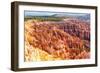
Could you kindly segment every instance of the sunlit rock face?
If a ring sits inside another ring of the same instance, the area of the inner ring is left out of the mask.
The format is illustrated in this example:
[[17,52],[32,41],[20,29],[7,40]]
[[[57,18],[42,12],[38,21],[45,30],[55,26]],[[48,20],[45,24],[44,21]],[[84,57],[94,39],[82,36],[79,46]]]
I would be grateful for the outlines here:
[[24,34],[25,38],[25,56],[24,54],[25,61],[29,62],[32,61],[45,61],[62,60],[67,60],[84,59],[89,59],[90,57],[90,24],[84,21],[78,20],[79,19],[74,19],[68,18],[70,19],[64,19],[60,21],[41,21],[33,19],[27,20],[26,19],[24,26],[25,24],[25,32],[24,30],[25,36]]

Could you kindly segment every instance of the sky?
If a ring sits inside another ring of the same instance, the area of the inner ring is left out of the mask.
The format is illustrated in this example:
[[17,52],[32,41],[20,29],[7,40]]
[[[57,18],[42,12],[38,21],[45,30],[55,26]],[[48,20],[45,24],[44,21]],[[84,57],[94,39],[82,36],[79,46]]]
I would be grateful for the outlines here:
[[67,16],[69,15],[72,16],[85,16],[90,14],[84,13],[78,13],[66,12],[56,12],[44,11],[24,11],[24,15],[27,16],[50,16],[55,14]]

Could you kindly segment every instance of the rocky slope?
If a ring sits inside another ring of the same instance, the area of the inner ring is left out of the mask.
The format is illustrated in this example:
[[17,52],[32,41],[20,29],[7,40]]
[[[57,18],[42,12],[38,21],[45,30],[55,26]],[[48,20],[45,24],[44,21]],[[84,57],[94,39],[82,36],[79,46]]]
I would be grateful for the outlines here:
[[90,28],[90,24],[82,21],[80,21],[76,19],[65,19],[62,21],[57,21],[59,22],[51,21],[46,21],[40,22],[36,20],[27,20],[25,23],[25,61],[39,61],[56,60],[62,60],[79,59],[86,59],[90,58]]

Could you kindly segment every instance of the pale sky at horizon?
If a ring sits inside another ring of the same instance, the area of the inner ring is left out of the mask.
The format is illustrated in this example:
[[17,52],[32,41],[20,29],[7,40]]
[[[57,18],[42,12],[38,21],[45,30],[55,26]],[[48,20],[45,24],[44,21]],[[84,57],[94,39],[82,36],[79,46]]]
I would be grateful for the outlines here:
[[44,11],[24,11],[24,15],[27,16],[50,16],[55,14],[67,16],[67,15],[74,16],[84,16],[89,15],[91,14],[83,13],[78,13],[66,12],[56,12]]

